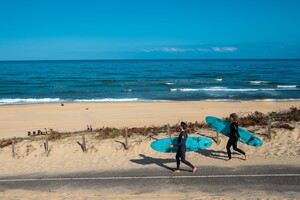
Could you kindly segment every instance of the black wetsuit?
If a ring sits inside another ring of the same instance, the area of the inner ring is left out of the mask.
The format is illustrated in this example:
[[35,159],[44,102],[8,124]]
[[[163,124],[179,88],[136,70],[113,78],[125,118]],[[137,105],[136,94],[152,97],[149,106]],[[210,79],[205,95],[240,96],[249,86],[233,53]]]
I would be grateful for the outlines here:
[[194,168],[194,167],[191,163],[186,160],[185,159],[186,145],[186,141],[188,136],[186,131],[182,131],[179,136],[178,139],[178,144],[173,145],[176,146],[178,146],[178,149],[176,154],[177,170],[179,170],[180,162],[180,158],[181,159],[181,163],[182,162],[187,165],[191,167],[193,170]]
[[238,130],[238,123],[236,122],[232,122],[230,126],[230,137],[228,141],[227,146],[226,146],[229,159],[231,159],[231,154],[230,147],[233,146],[233,149],[238,152],[244,155],[245,155],[245,152],[244,152],[240,149],[237,148],[237,144],[238,140],[240,137]]

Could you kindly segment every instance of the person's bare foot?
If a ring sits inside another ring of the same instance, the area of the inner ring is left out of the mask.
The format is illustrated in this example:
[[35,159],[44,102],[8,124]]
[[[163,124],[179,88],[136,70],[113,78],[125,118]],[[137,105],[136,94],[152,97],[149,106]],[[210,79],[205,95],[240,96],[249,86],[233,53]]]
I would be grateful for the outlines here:
[[176,170],[172,173],[175,174],[182,172],[179,170]]
[[228,159],[228,160],[225,161],[227,162],[232,162],[232,159]]
[[195,166],[191,172],[193,175],[197,170],[197,168]]
[[248,154],[245,154],[245,161],[248,160],[249,156]]

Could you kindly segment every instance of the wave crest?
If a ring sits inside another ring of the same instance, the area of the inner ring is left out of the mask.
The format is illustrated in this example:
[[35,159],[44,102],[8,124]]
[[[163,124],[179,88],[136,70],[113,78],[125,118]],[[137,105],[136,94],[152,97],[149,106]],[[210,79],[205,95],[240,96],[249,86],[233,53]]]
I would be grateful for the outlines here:
[[211,87],[209,88],[197,88],[199,89],[191,88],[181,88],[169,89],[174,92],[175,91],[187,92],[204,91],[224,91],[239,92],[243,92],[266,91],[274,91],[279,89],[256,89],[252,88],[244,89],[235,89],[223,87]]
[[297,88],[297,85],[277,85],[277,88]]
[[266,84],[271,82],[265,81],[249,81],[249,83],[254,84]]
[[13,99],[0,99],[0,105],[4,105],[8,104],[6,105],[13,104],[34,104],[45,103],[49,103],[60,102],[60,99],[58,98],[25,98],[27,99],[21,98],[17,98]]

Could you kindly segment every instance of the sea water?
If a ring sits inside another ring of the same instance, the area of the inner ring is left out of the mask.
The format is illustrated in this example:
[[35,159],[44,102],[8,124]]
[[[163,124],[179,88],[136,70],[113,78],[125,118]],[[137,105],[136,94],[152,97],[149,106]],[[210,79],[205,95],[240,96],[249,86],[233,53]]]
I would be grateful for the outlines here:
[[15,104],[50,103],[85,102],[151,102],[174,101],[300,101],[300,60],[96,60],[78,61],[0,61],[0,105]]

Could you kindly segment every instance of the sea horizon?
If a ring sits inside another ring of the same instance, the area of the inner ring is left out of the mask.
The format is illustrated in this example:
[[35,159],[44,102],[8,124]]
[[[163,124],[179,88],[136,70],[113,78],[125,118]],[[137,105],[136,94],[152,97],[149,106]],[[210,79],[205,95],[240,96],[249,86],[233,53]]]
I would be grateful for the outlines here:
[[23,59],[17,60],[0,60],[0,62],[54,62],[73,61],[121,61],[273,61],[271,60],[277,61],[275,60],[282,61],[289,60],[293,61],[293,60],[297,61],[300,60],[300,58],[225,58],[205,59],[195,59],[179,58],[173,59],[175,58],[169,58],[171,59],[165,58],[155,58],[151,59],[27,59],[21,60]]

